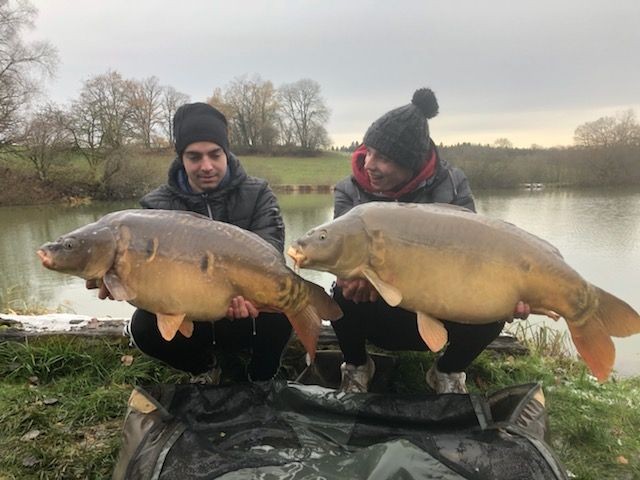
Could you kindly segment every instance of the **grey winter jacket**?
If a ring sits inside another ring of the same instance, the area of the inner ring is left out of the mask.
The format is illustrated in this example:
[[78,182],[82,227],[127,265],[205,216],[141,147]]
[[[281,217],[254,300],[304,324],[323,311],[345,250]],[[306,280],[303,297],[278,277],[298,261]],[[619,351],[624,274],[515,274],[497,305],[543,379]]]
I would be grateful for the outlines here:
[[232,224],[255,233],[272,245],[279,251],[283,253],[285,230],[277,199],[265,180],[247,175],[237,158],[232,153],[228,153],[228,166],[231,178],[226,184],[211,192],[197,193],[187,192],[180,184],[180,176],[185,177],[184,169],[180,158],[176,158],[171,164],[168,175],[168,182],[151,191],[140,200],[142,208],[191,211],[205,215],[215,220]]
[[397,199],[393,199],[367,192],[359,185],[353,176],[346,177],[337,183],[334,193],[334,218],[341,216],[357,205],[373,201],[394,201],[412,203],[445,203],[458,205],[475,211],[475,204],[468,180],[463,172],[439,157],[436,150],[437,160],[436,174],[421,186]]

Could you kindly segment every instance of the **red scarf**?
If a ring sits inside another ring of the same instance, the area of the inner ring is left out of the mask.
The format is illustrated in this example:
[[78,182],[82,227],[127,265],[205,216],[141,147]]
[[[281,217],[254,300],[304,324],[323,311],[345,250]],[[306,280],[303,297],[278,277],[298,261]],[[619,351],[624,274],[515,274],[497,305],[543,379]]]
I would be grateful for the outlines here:
[[417,173],[406,183],[393,190],[382,192],[378,192],[372,187],[368,176],[364,168],[364,161],[366,154],[366,146],[363,144],[354,151],[352,155],[352,168],[353,176],[361,187],[367,192],[381,194],[386,197],[396,199],[416,189],[421,184],[434,175],[437,164],[437,157],[435,149],[433,147],[428,154],[428,159]]

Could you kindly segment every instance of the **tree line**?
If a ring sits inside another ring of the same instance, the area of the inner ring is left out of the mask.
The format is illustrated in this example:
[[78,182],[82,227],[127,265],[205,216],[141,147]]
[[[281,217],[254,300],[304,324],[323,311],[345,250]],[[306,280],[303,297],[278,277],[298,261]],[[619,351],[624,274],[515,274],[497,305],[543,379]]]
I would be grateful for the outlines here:
[[[47,42],[26,42],[24,32],[33,26],[36,10],[26,1],[12,3],[7,0],[0,0],[0,147],[11,147],[14,153],[29,159],[41,179],[46,180],[52,163],[66,154],[77,154],[84,158],[92,171],[104,181],[119,170],[126,147],[137,146],[147,149],[170,147],[174,141],[172,119],[177,108],[190,100],[190,96],[162,83],[154,76],[142,79],[127,79],[116,71],[108,71],[85,80],[78,95],[65,106],[46,101],[34,106],[30,100],[36,97],[42,86],[37,80],[52,75],[58,61],[56,50]],[[238,77],[225,88],[216,88],[206,101],[221,110],[228,117],[230,140],[236,151],[269,153],[279,150],[309,153],[330,146],[325,126],[330,113],[322,96],[320,84],[310,79],[303,79],[277,87],[256,75]]]
[[[55,72],[58,59],[55,48],[47,42],[27,42],[24,33],[33,26],[36,10],[26,0],[15,2],[0,0],[0,149],[27,160],[42,181],[48,180],[52,164],[74,157],[84,158],[97,184],[108,185],[113,176],[122,172],[131,147],[147,150],[170,147],[173,141],[172,117],[178,107],[191,100],[188,95],[160,82],[159,78],[127,79],[116,71],[108,71],[85,80],[77,96],[65,106],[46,101],[36,102],[44,80]],[[491,146],[464,144],[446,147],[446,158],[464,169],[478,186],[507,186],[515,180],[555,183],[588,184],[598,181],[619,184],[628,183],[637,178],[640,167],[640,127],[632,109],[615,115],[584,123],[576,128],[573,147],[545,149],[532,145],[530,149],[516,149],[507,138],[499,138]],[[238,153],[295,153],[308,154],[330,146],[325,126],[331,113],[322,96],[320,84],[310,79],[303,79],[277,87],[257,75],[236,77],[227,86],[216,88],[206,101],[221,110],[228,118],[231,144]],[[331,148],[352,152],[361,143],[355,139],[349,146]]]

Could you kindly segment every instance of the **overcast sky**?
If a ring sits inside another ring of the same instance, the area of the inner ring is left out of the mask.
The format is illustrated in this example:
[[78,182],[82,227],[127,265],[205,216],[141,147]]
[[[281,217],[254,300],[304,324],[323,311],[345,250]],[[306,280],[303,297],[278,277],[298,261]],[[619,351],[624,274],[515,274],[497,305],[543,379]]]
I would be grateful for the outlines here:
[[435,91],[440,105],[440,115],[430,121],[431,135],[437,143],[453,144],[458,142],[491,143],[504,136],[517,146],[527,147],[534,143],[544,146],[571,145],[576,126],[631,108],[640,116],[640,0],[479,0],[457,1],[399,0],[374,1],[356,0],[179,0],[32,0],[39,11],[32,37],[49,40],[59,51],[60,63],[56,78],[47,84],[50,97],[62,103],[76,97],[85,79],[114,69],[127,78],[141,79],[152,76],[190,96],[193,101],[205,101],[217,86],[224,88],[237,76],[257,74],[277,86],[308,77],[318,82],[332,114],[327,129],[336,146],[360,140],[372,121],[390,109],[408,103],[415,89],[426,85]]

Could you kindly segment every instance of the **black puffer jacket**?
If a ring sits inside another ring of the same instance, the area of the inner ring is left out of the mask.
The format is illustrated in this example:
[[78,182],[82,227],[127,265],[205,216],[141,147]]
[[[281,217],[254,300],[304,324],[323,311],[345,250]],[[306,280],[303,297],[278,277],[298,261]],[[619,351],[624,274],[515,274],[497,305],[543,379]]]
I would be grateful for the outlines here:
[[394,201],[412,203],[445,203],[458,205],[475,211],[475,204],[468,180],[462,170],[452,166],[445,160],[441,158],[436,149],[437,163],[436,174],[423,185],[397,199],[387,197],[366,192],[357,182],[353,176],[346,177],[337,183],[334,194],[334,218],[341,216],[357,205],[373,201]]
[[205,215],[215,220],[232,224],[255,233],[272,245],[279,251],[283,253],[285,230],[277,199],[265,180],[248,176],[236,157],[230,152],[228,158],[228,166],[231,176],[230,181],[220,188],[210,192],[200,193],[187,192],[180,187],[179,172],[184,172],[181,160],[177,157],[171,164],[168,176],[168,183],[160,186],[143,197],[140,202],[143,208],[191,211]]

